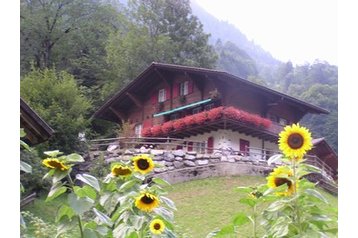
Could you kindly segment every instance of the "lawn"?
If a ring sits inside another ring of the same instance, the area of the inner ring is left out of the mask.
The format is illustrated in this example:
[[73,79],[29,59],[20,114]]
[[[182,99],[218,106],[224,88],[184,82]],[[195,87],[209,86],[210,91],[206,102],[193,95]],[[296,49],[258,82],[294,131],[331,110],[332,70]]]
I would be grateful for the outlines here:
[[[236,213],[240,211],[249,212],[248,207],[241,204],[238,202],[243,195],[235,191],[234,188],[240,186],[253,186],[265,183],[265,178],[252,176],[240,176],[238,177],[218,177],[192,181],[173,185],[168,195],[175,203],[177,210],[175,214],[176,228],[184,237],[197,238],[202,238],[215,229],[220,228],[229,223]],[[50,222],[54,221],[56,211],[62,200],[46,204],[42,199],[38,199],[32,204],[27,206],[25,210],[28,210],[45,221]],[[338,208],[338,198],[327,193],[322,192],[329,202],[331,207]],[[250,233],[251,228],[248,224],[239,231],[245,237]]]

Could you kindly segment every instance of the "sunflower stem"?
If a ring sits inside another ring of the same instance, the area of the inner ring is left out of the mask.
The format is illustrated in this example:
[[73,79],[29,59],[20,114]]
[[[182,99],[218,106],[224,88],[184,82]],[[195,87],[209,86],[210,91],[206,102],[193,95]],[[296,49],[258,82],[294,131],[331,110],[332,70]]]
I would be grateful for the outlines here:
[[79,215],[77,217],[80,230],[81,238],[84,238],[83,230],[82,225],[81,219]]
[[296,162],[296,158],[293,158],[292,163],[293,170],[294,188],[294,194],[293,192],[295,199],[294,204],[293,208],[294,206],[294,222],[296,222],[298,229],[298,233],[300,234],[302,233],[302,229],[300,215],[300,211],[297,196],[298,196],[297,189],[298,178],[297,177]]
[[253,210],[253,238],[254,238],[258,237],[256,235],[257,224],[256,226],[256,205],[254,205]]

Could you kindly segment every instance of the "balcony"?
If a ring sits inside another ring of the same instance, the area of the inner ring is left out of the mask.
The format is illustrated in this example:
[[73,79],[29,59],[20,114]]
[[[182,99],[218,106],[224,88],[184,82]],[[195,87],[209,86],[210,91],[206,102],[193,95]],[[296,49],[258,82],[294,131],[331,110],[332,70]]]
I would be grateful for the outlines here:
[[168,137],[183,138],[221,129],[230,130],[256,137],[273,142],[277,142],[278,134],[283,128],[282,126],[258,115],[246,112],[237,108],[220,106],[210,110],[197,113],[192,115],[188,115],[182,118],[166,122],[160,125],[156,125],[150,128],[144,128],[142,134],[145,137]]

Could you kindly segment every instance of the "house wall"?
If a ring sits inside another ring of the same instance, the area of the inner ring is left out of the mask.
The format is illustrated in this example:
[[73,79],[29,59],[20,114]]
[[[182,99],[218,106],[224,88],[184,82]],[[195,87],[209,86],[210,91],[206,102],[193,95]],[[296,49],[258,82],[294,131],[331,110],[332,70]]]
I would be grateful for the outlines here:
[[[209,137],[214,137],[214,149],[225,149],[230,148],[236,151],[240,151],[240,139],[246,140],[250,142],[250,151],[249,149],[250,156],[256,159],[261,159],[262,155],[263,156],[261,148],[262,148],[262,139],[255,137],[250,136],[240,133],[229,130],[220,129],[220,130],[202,134],[201,135],[191,136],[186,139],[201,142],[207,142]],[[278,151],[278,147],[277,144],[268,141],[264,141],[264,149]]]

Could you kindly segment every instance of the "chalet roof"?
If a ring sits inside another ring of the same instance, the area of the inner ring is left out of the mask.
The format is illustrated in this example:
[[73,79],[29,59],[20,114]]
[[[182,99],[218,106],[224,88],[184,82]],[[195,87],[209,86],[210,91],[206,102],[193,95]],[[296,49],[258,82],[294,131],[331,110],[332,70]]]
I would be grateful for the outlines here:
[[28,142],[32,145],[38,144],[47,140],[51,137],[54,132],[54,130],[35,112],[21,97],[20,99],[20,126],[25,129],[26,134],[26,138]]
[[274,96],[302,108],[309,113],[320,114],[327,114],[330,112],[327,110],[319,107],[298,99],[277,91],[271,89],[236,76],[223,71],[212,69],[178,65],[161,63],[154,62],[125,87],[114,95],[95,112],[92,117],[95,118],[99,118],[107,120],[111,120],[107,114],[111,106],[115,105],[128,96],[128,92],[132,92],[138,86],[145,82],[147,77],[153,73],[157,73],[161,71],[180,72],[190,74],[200,75],[204,78],[210,77],[217,78],[232,80],[233,82],[245,84],[247,86],[269,95]]

